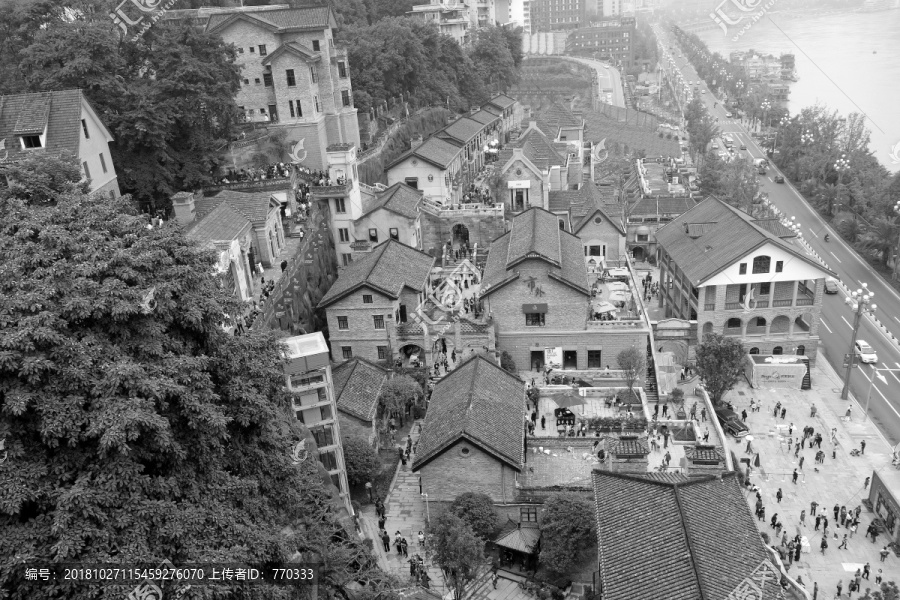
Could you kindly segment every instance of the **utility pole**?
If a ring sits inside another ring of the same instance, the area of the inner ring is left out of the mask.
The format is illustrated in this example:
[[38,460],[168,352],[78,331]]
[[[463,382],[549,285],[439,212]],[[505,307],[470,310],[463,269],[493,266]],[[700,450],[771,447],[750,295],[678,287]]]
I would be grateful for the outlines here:
[[856,352],[855,347],[860,323],[863,313],[868,312],[874,312],[877,307],[872,301],[874,294],[867,289],[867,283],[861,283],[862,287],[855,291],[851,292],[851,296],[845,299],[845,303],[849,305],[854,312],[854,317],[853,328],[848,353],[849,357],[845,371],[843,388],[840,397],[844,400],[848,399],[850,379]]

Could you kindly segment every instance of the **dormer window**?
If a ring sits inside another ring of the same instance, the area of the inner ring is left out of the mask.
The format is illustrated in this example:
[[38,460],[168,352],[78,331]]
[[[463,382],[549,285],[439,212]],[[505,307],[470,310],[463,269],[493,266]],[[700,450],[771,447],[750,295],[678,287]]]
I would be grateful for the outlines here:
[[41,148],[43,147],[40,135],[28,135],[24,136],[21,136],[21,139],[23,148],[28,149]]

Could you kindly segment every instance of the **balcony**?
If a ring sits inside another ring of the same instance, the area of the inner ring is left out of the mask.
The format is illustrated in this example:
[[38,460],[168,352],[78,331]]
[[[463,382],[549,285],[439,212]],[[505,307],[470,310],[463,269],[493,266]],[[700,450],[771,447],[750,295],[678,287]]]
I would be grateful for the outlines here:
[[445,205],[425,197],[420,205],[420,209],[435,216],[442,217],[483,216],[498,216],[502,218],[504,215],[505,206],[503,203],[489,204],[473,203],[467,204],[453,204]]
[[814,303],[814,297],[798,297],[796,301],[796,306],[812,306]]
[[726,302],[725,307],[726,310],[738,310],[743,309],[743,304],[740,302]]
[[793,299],[781,299],[773,301],[773,308],[784,307],[791,307],[793,303]]
[[327,185],[321,185],[315,184],[310,186],[310,193],[313,198],[320,199],[347,196],[352,186],[352,180],[347,179],[343,180],[339,180],[339,184],[326,181]]

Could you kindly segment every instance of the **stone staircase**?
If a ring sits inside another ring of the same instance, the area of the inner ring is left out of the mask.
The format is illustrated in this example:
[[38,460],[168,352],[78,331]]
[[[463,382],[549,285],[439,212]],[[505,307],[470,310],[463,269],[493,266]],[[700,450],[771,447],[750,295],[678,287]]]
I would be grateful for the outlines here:
[[648,348],[647,355],[647,370],[644,390],[647,397],[647,405],[653,407],[659,400],[657,381],[655,373],[654,362],[652,353]]
[[467,595],[467,600],[536,600],[531,594],[520,588],[519,583],[526,578],[503,569],[498,570],[499,581],[495,590],[493,586],[490,568],[486,567],[484,572],[474,581]]

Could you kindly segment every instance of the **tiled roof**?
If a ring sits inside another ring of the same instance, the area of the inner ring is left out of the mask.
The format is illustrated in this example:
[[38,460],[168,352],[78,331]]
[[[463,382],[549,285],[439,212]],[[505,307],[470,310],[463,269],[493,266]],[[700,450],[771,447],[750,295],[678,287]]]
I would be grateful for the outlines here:
[[275,10],[267,10],[232,12],[227,12],[210,15],[207,25],[207,31],[216,30],[229,23],[245,17],[276,30],[287,29],[325,29],[332,26],[333,19],[327,6],[316,6],[312,7],[290,8]]
[[447,169],[456,157],[462,152],[462,148],[445,140],[432,136],[418,147],[410,150],[403,154],[386,167],[387,170],[411,157],[416,157],[432,164],[442,169]]
[[684,447],[685,457],[690,460],[707,461],[715,461],[724,463],[724,455],[722,450],[714,446],[696,446],[695,445]]
[[388,375],[388,371],[363,359],[355,358],[334,368],[332,373],[337,409],[365,421],[371,421],[375,419],[378,405],[378,399],[383,385]]
[[486,110],[482,109],[477,112],[470,115],[470,118],[484,125],[488,125],[495,122],[499,120],[498,116]]
[[508,148],[521,148],[525,156],[537,167],[546,170],[553,166],[565,166],[567,163],[567,157],[564,152],[562,155],[555,147],[551,139],[540,130],[536,128],[529,128],[516,140],[510,142]]
[[[727,473],[721,477],[711,476],[694,478],[688,481],[670,481],[644,476],[595,471],[593,477],[596,511],[600,575],[605,600],[632,600],[636,598],[665,598],[669,600],[724,600],[766,563],[768,557],[734,473]],[[771,576],[763,591],[762,598],[781,598],[779,581]]]
[[516,100],[508,96],[502,94],[498,94],[490,99],[489,103],[499,108],[504,109],[508,108],[516,103]]
[[209,243],[224,242],[238,239],[247,233],[252,226],[249,220],[243,215],[237,212],[224,202],[215,204],[207,203],[211,207],[205,213],[202,219],[195,215],[195,221],[189,225],[186,234],[188,238],[195,240],[202,245]]
[[797,247],[757,225],[749,215],[715,198],[708,198],[661,228],[656,233],[656,239],[694,285],[698,285],[766,243],[774,245],[821,270],[824,276],[835,274],[809,257]]
[[559,128],[564,127],[582,127],[584,122],[583,118],[576,116],[566,107],[558,102],[554,102],[548,107],[540,112],[538,119],[539,124],[547,124],[555,130],[551,135],[555,136]]
[[318,308],[324,308],[361,286],[368,286],[396,299],[404,286],[417,290],[423,290],[435,258],[392,239],[375,247],[369,254],[358,260],[354,260],[342,271],[337,279],[319,303]]
[[697,203],[692,198],[686,197],[659,197],[657,198],[642,198],[631,205],[628,209],[628,215],[633,216],[680,215],[694,207]]
[[274,208],[271,192],[238,192],[227,190],[216,192],[211,195],[211,199],[222,201],[228,204],[231,208],[247,217],[251,222],[261,222],[265,221],[269,213]]
[[309,63],[313,63],[321,60],[321,52],[315,52],[303,45],[295,42],[289,42],[282,45],[272,53],[270,53],[263,59],[262,64],[266,65],[270,64],[278,57],[282,54],[288,52],[295,55],[305,62]]
[[494,541],[495,545],[513,550],[530,554],[534,553],[540,539],[540,529],[533,527],[526,527],[524,528],[517,528],[503,534]]
[[473,139],[483,130],[484,126],[481,122],[467,117],[462,117],[452,122],[436,134],[439,137],[444,138],[448,137],[459,142],[459,144],[464,145]]
[[557,216],[541,208],[534,207],[512,218],[510,231],[492,242],[485,268],[482,295],[490,294],[502,283],[516,276],[514,268],[521,261],[530,258],[537,258],[548,263],[550,276],[561,280],[567,284],[587,294],[589,289],[583,255],[583,246],[577,237],[560,229]]
[[631,438],[620,438],[611,439],[608,443],[608,447],[610,452],[615,455],[621,456],[625,455],[634,456],[645,456],[649,454],[649,448],[645,439],[639,437]]
[[791,230],[786,227],[777,219],[756,219],[755,224],[772,234],[780,238],[792,238],[796,236]]
[[418,443],[417,456],[412,470],[419,469],[459,440],[463,438],[500,460],[519,470],[523,461],[524,443],[524,381],[506,371],[483,355],[477,354],[456,368],[435,385]]
[[[67,152],[78,158],[81,132],[81,118],[83,97],[80,89],[51,92],[46,92],[5,96],[0,97],[0,140],[5,140],[5,149],[10,160],[15,160],[34,153],[46,153],[55,154]],[[43,148],[23,150],[19,139],[20,135],[38,135],[44,133],[45,127],[47,131]]]
[[616,207],[607,200],[614,199],[614,194],[601,189],[595,184],[588,180],[577,190],[562,190],[550,191],[548,197],[549,210],[555,213],[565,212],[570,214],[575,225],[572,230],[576,235],[595,215],[599,211],[613,224],[620,233],[624,235],[625,231],[620,214],[607,210]]
[[418,214],[417,209],[421,201],[423,196],[422,192],[413,188],[402,182],[399,182],[378,193],[373,203],[369,204],[360,219],[379,209],[385,209],[410,219],[415,219]]

